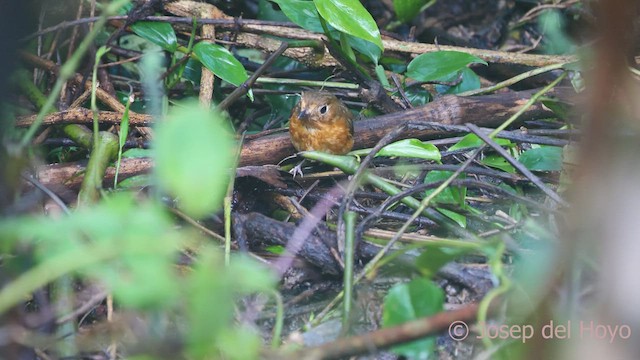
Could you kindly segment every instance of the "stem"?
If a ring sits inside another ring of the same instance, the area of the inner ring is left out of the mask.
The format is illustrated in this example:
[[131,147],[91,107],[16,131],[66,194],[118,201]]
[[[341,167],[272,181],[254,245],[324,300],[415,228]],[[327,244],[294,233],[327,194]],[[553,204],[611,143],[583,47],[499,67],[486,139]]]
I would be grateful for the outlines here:
[[355,227],[356,213],[352,211],[345,211],[344,215],[346,231],[345,238],[345,247],[344,258],[345,266],[343,275],[344,291],[344,295],[342,321],[342,333],[348,332],[349,324],[351,317],[351,311],[353,300],[354,261],[355,241]]
[[123,6],[127,4],[131,0],[116,0],[107,6],[101,17],[96,23],[93,29],[87,35],[79,45],[77,49],[68,61],[61,67],[55,84],[45,103],[44,103],[35,120],[24,135],[18,147],[18,151],[22,151],[31,141],[43,121],[45,116],[50,112],[54,105],[63,86],[74,74],[82,58],[95,38],[107,22],[107,17],[114,14]]

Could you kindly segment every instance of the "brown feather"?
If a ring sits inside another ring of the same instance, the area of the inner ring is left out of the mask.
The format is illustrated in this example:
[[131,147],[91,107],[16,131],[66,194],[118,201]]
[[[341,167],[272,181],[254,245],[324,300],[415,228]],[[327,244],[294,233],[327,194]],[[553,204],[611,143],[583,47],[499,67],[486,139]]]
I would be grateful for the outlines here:
[[297,151],[315,150],[333,154],[346,154],[353,148],[353,116],[349,109],[335,96],[326,92],[303,92],[300,100],[291,113],[289,130],[292,142]]

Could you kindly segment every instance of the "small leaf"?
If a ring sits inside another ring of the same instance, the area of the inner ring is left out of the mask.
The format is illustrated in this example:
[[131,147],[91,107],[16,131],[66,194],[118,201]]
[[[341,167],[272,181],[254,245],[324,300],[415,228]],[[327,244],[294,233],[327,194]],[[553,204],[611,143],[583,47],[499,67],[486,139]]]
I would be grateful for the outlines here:
[[232,84],[238,86],[248,79],[248,76],[244,67],[227,49],[219,45],[207,42],[200,42],[194,46],[193,51],[202,64],[223,80]]
[[349,46],[350,46],[361,54],[365,56],[377,65],[380,59],[382,52],[380,48],[370,41],[366,40],[353,36],[347,34],[346,39]]
[[[465,135],[462,139],[452,146],[448,148],[448,151],[452,151],[457,150],[468,148],[476,148],[480,146],[485,143],[476,135],[472,133]],[[498,144],[502,146],[506,146],[511,145],[510,140],[497,138],[493,140]]]
[[566,120],[571,113],[571,106],[565,102],[560,101],[559,99],[546,97],[541,97],[540,101],[548,108],[557,116],[561,119]]
[[450,210],[442,208],[436,208],[437,210],[438,211],[450,219],[457,223],[460,227],[465,228],[466,228],[467,224],[467,221],[466,216]]
[[542,147],[529,150],[521,154],[517,160],[530,170],[537,171],[558,171],[562,169],[562,148],[551,146],[542,146]]
[[442,79],[452,75],[465,68],[470,64],[477,63],[488,65],[485,61],[475,56],[463,52],[451,51],[438,51],[420,55],[410,62],[408,66],[406,75],[409,77],[419,81],[434,81]]
[[[451,204],[464,205],[464,201],[466,196],[466,187],[455,187],[449,186],[437,195],[434,200],[436,203],[445,204]],[[428,173],[424,181],[425,184],[429,183],[446,181],[454,172],[433,170]],[[436,190],[434,189],[430,189],[425,192],[425,196],[428,196]],[[463,179],[465,178],[464,174],[460,174],[457,179]]]
[[[384,300],[383,323],[383,327],[388,327],[401,324],[416,319],[433,315],[443,310],[444,298],[444,294],[442,290],[432,282],[423,278],[417,278],[408,283],[395,285],[389,292]],[[428,338],[411,342],[411,343],[393,347],[391,351],[405,356],[411,359],[425,359],[429,357],[433,351],[435,346],[435,337],[433,336]]]
[[167,51],[174,52],[177,50],[178,45],[175,32],[169,23],[161,22],[139,21],[131,25],[131,28],[134,33]]
[[235,143],[223,117],[220,113],[204,109],[198,103],[188,103],[181,107],[175,107],[165,120],[157,124],[155,139],[155,171],[159,185],[166,191],[178,199],[179,207],[192,216],[199,218],[218,209],[226,192],[235,157]]
[[118,189],[124,189],[141,188],[149,186],[153,184],[153,177],[149,174],[142,174],[130,177],[123,180],[118,183]]
[[428,160],[440,161],[441,157],[440,151],[438,149],[435,145],[428,143],[424,143],[417,139],[406,139],[395,142],[384,147],[380,150],[376,156],[389,156],[410,157]]
[[152,157],[153,152],[149,149],[139,148],[132,148],[123,152],[123,157],[126,158],[145,158]]
[[415,264],[422,275],[428,278],[435,276],[438,270],[447,263],[455,260],[461,256],[470,252],[470,249],[458,248],[436,247],[428,247],[425,251],[420,254],[416,260]]
[[393,3],[394,10],[399,21],[406,23],[411,20],[417,15],[418,15],[420,10],[429,0],[394,0]]
[[479,162],[487,166],[499,169],[508,173],[515,174],[515,169],[504,157],[497,155],[488,155]]
[[561,12],[554,9],[546,9],[538,18],[538,23],[539,31],[544,35],[543,46],[545,53],[550,54],[570,54],[575,53],[576,45],[568,35],[565,29],[566,27],[566,22]]
[[318,12],[313,1],[297,0],[270,0],[278,4],[282,11],[292,22],[305,29],[314,32],[322,33],[323,31]]
[[378,27],[371,15],[358,0],[314,0],[318,12],[326,21],[329,24],[340,31],[371,42],[378,46],[382,50],[384,49]]
[[436,91],[441,94],[456,94],[461,93],[467,91],[479,89],[481,85],[479,76],[475,74],[472,69],[466,67],[455,73],[445,79],[441,80],[454,83],[456,84],[453,86],[438,84],[436,86]]

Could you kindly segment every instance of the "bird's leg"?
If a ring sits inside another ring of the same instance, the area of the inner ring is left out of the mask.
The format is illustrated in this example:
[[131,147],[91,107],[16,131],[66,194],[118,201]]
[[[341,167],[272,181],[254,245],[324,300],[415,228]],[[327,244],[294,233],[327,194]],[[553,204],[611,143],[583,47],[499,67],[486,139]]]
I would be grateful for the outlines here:
[[291,173],[294,178],[299,174],[302,178],[304,175],[302,171],[302,165],[305,163],[306,159],[303,159],[303,160],[290,170],[289,169],[289,173]]

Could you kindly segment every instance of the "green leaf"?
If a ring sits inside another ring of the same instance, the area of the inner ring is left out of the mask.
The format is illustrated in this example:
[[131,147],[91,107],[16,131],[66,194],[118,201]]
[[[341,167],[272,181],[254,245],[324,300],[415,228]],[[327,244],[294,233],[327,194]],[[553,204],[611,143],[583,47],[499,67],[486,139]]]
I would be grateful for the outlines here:
[[485,157],[479,162],[487,166],[499,169],[506,172],[513,174],[516,172],[514,167],[503,157],[498,155],[489,155]]
[[379,30],[373,18],[360,2],[359,0],[314,0],[318,12],[326,21],[329,24],[340,31],[371,42],[383,50],[383,46]]
[[[187,352],[192,359],[209,359],[220,358],[220,349],[226,354],[222,358],[237,359],[257,359],[256,351],[260,350],[258,337],[249,335],[232,326],[235,302],[238,296],[244,295],[257,291],[271,291],[277,280],[273,272],[267,270],[265,266],[245,257],[239,257],[231,259],[229,266],[225,268],[223,260],[218,251],[212,247],[206,247],[204,251],[200,251],[198,259],[186,281],[187,292],[189,296],[185,297],[186,305],[188,330],[186,334]],[[236,345],[241,343],[248,348],[236,349]],[[246,339],[246,344],[241,340]]]
[[450,76],[466,68],[469,64],[478,63],[488,65],[485,61],[475,56],[463,52],[451,51],[438,51],[420,55],[410,62],[408,66],[406,75],[409,77],[419,81],[434,81],[441,80]]
[[[452,146],[448,148],[448,151],[452,151],[457,150],[468,148],[476,148],[480,146],[485,143],[476,135],[472,133],[465,135],[462,139]],[[506,146],[511,145],[510,140],[497,138],[493,140],[498,144],[502,146]]]
[[346,39],[349,46],[350,46],[361,54],[365,56],[377,65],[380,59],[382,52],[380,48],[370,41],[366,40],[353,36],[347,34]]
[[447,263],[455,260],[461,256],[469,253],[472,249],[442,247],[428,247],[425,251],[420,254],[416,260],[415,264],[422,275],[427,278],[435,276],[438,270]]
[[555,98],[545,97],[541,97],[540,100],[543,104],[545,106],[551,110],[555,115],[564,120],[568,119],[571,113],[572,107],[567,103]]
[[255,17],[259,20],[265,20],[270,21],[281,22],[290,21],[286,15],[281,11],[282,5],[277,10],[272,1],[266,0],[258,0],[258,11]]
[[159,185],[178,200],[180,208],[193,217],[200,218],[218,209],[226,192],[228,182],[233,171],[235,155],[235,142],[227,124],[227,119],[217,112],[204,109],[197,103],[193,102],[174,107],[166,119],[156,125],[155,146],[155,172]]
[[[405,95],[406,97],[414,107],[418,107],[427,104],[430,100],[431,94],[427,91],[419,87],[410,87],[405,90]],[[394,96],[400,96],[399,92],[394,92]]]
[[436,208],[436,210],[455,222],[462,228],[466,228],[467,224],[467,221],[466,216],[456,212],[447,209],[441,208]]
[[[442,290],[432,282],[423,278],[417,278],[408,283],[396,285],[392,288],[384,299],[383,321],[383,327],[390,327],[423,317],[431,316],[443,310],[444,298],[444,294]],[[410,343],[393,347],[391,351],[405,356],[410,359],[427,359],[433,351],[435,346],[435,336],[424,339],[415,341]]]
[[394,0],[393,3],[394,10],[399,21],[403,22],[407,22],[411,20],[417,15],[418,15],[420,10],[429,0]]
[[[434,200],[436,203],[445,204],[451,204],[464,205],[464,201],[466,196],[466,187],[455,187],[449,186],[437,195]],[[446,181],[454,172],[433,170],[426,175],[424,182],[425,184],[429,183]],[[428,196],[436,190],[434,189],[430,189],[425,192],[425,196]],[[460,174],[457,179],[465,179],[465,174]]]
[[139,21],[131,25],[132,31],[139,36],[161,47],[161,48],[170,52],[176,52],[178,45],[176,35],[172,27],[169,23],[161,22]]
[[519,156],[518,161],[530,170],[537,171],[558,171],[562,169],[562,148],[551,146],[543,146],[526,151]]
[[118,189],[124,189],[141,188],[149,186],[153,184],[153,177],[149,174],[141,174],[134,176],[130,177],[123,180],[118,183]]
[[461,93],[467,91],[479,89],[481,85],[479,77],[469,68],[465,67],[458,72],[453,74],[449,77],[441,80],[444,81],[456,82],[456,85],[452,86],[445,85],[439,84],[436,85],[436,91],[441,94],[456,94]]
[[436,146],[432,144],[423,142],[417,139],[405,139],[393,143],[386,146],[381,149],[376,156],[393,156],[419,158],[429,160],[440,161],[441,157],[440,152]]
[[313,1],[297,0],[271,0],[279,5],[282,11],[292,22],[305,29],[314,32],[322,33],[323,31],[318,12]]
[[193,47],[194,53],[205,67],[206,67],[223,80],[232,84],[238,86],[248,79],[247,72],[241,63],[225,48],[219,45],[207,42],[200,42]]
[[553,9],[546,9],[538,18],[538,25],[540,32],[544,35],[543,46],[544,51],[548,54],[571,54],[576,52],[576,46],[565,30],[566,26],[564,18],[560,11]]
[[123,152],[123,157],[126,158],[146,158],[154,156],[152,155],[152,150],[148,149],[140,148],[132,148]]

